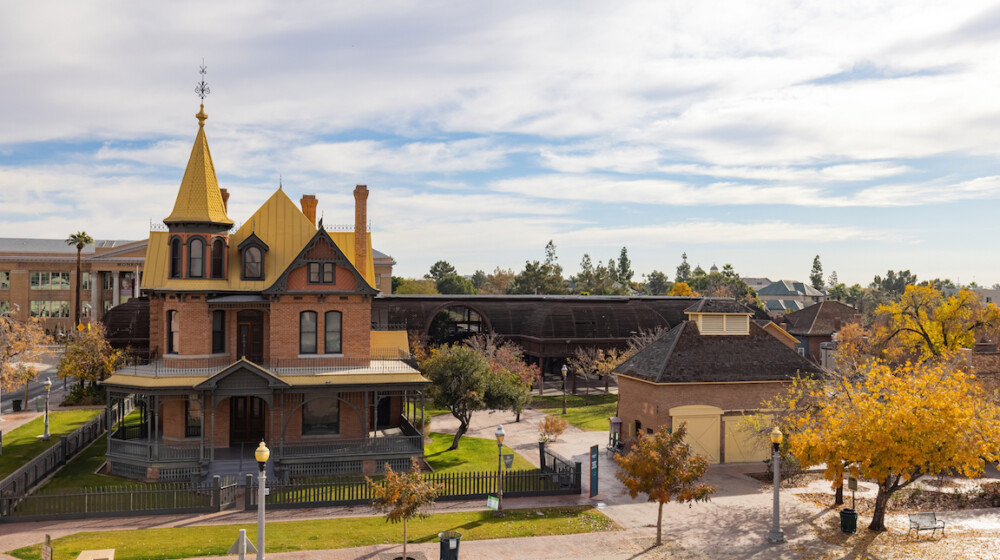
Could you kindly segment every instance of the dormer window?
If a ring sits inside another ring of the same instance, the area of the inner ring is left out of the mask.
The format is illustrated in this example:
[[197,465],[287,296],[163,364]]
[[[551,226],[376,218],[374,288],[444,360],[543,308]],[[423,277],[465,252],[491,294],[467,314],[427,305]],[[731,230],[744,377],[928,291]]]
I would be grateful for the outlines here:
[[241,276],[242,280],[264,280],[264,260],[268,247],[254,232],[247,239],[240,243],[238,247],[241,252],[242,257]]
[[205,241],[201,238],[195,237],[190,240],[188,249],[189,253],[188,258],[188,278],[202,278],[206,275],[204,274],[205,246]]
[[308,264],[308,282],[311,284],[335,284],[335,267],[334,263],[326,262],[312,262]]

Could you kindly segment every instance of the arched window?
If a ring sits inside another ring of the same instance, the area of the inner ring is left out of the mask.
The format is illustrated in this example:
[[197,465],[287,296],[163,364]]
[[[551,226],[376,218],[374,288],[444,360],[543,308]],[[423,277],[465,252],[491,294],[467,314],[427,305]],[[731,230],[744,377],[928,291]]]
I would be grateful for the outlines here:
[[245,280],[258,280],[263,278],[263,271],[262,254],[261,249],[255,246],[251,246],[246,249],[243,254],[243,276]]
[[317,354],[317,313],[312,311],[305,311],[300,314],[300,354]]
[[166,353],[170,354],[174,354],[178,353],[179,345],[179,329],[178,312],[175,310],[169,310],[166,317],[167,326],[166,330],[167,334],[166,346]]
[[170,244],[170,278],[180,278],[182,275],[182,257],[181,242],[179,238],[174,238]]
[[194,237],[189,242],[189,247],[188,278],[204,278],[204,272],[205,241],[202,238]]
[[224,278],[225,276],[224,269],[226,248],[225,243],[222,239],[217,238],[212,242],[211,261],[211,278]]
[[324,352],[327,354],[338,354],[342,353],[342,314],[338,311],[329,311],[325,313],[324,323],[325,339]]
[[225,335],[225,311],[221,310],[215,310],[212,314],[212,353],[224,353],[226,344]]

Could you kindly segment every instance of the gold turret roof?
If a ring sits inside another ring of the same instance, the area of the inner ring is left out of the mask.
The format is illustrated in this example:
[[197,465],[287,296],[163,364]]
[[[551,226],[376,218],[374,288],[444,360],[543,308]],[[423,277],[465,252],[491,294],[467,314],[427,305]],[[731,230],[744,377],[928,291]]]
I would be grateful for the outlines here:
[[207,223],[232,225],[233,221],[228,218],[216,175],[204,129],[204,123],[207,118],[203,104],[197,116],[199,123],[199,128],[180,187],[173,210],[163,223]]

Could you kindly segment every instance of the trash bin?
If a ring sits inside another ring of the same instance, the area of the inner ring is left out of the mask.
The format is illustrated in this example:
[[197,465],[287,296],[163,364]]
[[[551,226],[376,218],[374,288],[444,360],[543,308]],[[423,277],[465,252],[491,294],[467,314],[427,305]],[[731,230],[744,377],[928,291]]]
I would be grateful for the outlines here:
[[857,526],[858,514],[853,508],[845,508],[840,511],[841,530],[845,533],[857,533]]
[[458,560],[459,556],[459,547],[461,536],[460,532],[452,531],[446,531],[439,533],[440,543],[440,560]]
[[20,412],[21,410],[21,405],[22,401],[19,399],[13,399],[12,402],[12,411],[15,412]]

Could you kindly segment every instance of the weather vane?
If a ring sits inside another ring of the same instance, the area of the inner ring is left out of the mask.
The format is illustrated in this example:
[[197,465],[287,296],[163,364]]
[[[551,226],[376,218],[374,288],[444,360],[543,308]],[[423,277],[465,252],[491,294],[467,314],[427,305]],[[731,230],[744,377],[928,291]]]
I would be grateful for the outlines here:
[[196,87],[195,92],[200,98],[203,103],[206,96],[210,94],[210,89],[205,81],[205,75],[207,72],[207,67],[204,63],[204,59],[199,71],[202,77],[201,80]]

